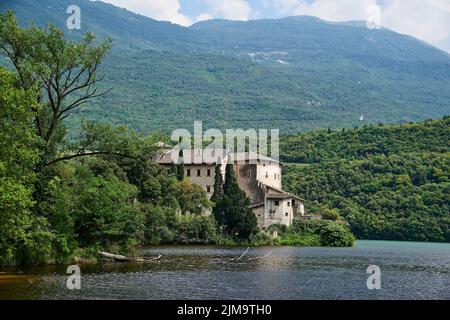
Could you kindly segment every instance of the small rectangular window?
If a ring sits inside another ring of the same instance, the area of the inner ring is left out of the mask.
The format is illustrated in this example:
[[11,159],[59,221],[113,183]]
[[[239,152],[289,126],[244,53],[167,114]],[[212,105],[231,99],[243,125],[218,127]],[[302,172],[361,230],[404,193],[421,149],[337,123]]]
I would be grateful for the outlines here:
[[285,214],[287,218],[288,216],[289,215],[287,211]]
[[290,206],[290,202],[288,200],[287,205],[289,208]]
[[252,174],[251,170],[248,170],[248,177],[251,177],[252,175]]
[[211,186],[207,186],[206,189],[207,189],[207,193],[210,193],[211,191]]
[[279,201],[277,199],[275,202],[275,206],[279,206]]
[[268,172],[266,172],[266,178],[268,178]]
[[197,171],[197,176],[200,177],[201,175],[201,171],[199,168]]
[[191,170],[189,169],[187,169],[187,173],[186,176],[190,177],[191,175]]
[[211,171],[209,168],[207,171],[207,176],[211,176]]

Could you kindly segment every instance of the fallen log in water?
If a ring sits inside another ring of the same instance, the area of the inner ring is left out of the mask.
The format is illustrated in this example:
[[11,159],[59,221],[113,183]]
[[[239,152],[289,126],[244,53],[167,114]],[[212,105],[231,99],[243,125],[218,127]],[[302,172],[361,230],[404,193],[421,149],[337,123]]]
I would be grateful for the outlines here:
[[270,252],[265,255],[261,256],[259,256],[247,259],[246,261],[245,259],[245,262],[249,262],[254,260],[261,259],[268,257],[272,252],[271,250]]
[[249,247],[247,247],[246,251],[241,255],[238,257],[232,258],[234,259],[229,260],[229,262],[236,261],[240,260],[242,258],[248,253],[249,249]]
[[[258,256],[250,258],[248,258],[244,260],[242,260],[243,262],[241,263],[247,263],[258,259],[262,259],[267,257],[273,252],[271,251],[266,254],[262,256]],[[249,247],[248,247],[245,252],[238,257],[233,258],[227,262],[232,262],[236,262],[240,260],[248,253],[249,249]]]
[[112,259],[117,262],[146,262],[159,261],[162,257],[161,255],[152,258],[142,257],[135,258],[131,257],[104,252],[100,251],[99,254],[101,257],[106,258]]

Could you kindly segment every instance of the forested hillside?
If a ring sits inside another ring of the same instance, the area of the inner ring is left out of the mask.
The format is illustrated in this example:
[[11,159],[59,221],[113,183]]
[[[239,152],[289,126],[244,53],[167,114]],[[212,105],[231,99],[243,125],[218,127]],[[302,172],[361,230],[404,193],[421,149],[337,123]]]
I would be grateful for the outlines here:
[[284,162],[292,163],[316,163],[327,160],[344,159],[352,160],[363,159],[372,155],[383,154],[387,155],[392,154],[418,152],[416,153],[439,152],[448,152],[450,148],[450,117],[446,116],[441,120],[428,121],[390,126],[379,125],[353,129],[344,129],[339,131],[327,130],[319,130],[305,134],[291,135],[287,136],[280,141],[281,157]]
[[357,237],[367,239],[413,240],[422,241],[450,241],[450,118],[446,117],[442,120],[393,126],[370,127],[342,132],[331,132],[323,131],[288,137],[283,143],[282,151],[286,161],[291,162],[285,166],[284,187],[306,199],[309,213],[319,213],[325,209],[335,209],[350,223],[350,227]]
[[[70,128],[79,126],[80,117],[130,125],[134,128],[146,132],[157,130],[169,132],[176,128],[190,128],[195,119],[204,121],[204,127],[228,128],[232,127],[253,128],[279,128],[284,132],[303,132],[319,128],[339,128],[360,125],[359,119],[362,113],[367,124],[406,122],[441,117],[450,112],[450,58],[448,54],[415,39],[386,30],[370,30],[362,23],[331,23],[310,17],[292,17],[276,20],[259,20],[243,22],[214,20],[202,22],[187,28],[165,22],[156,21],[98,1],[78,0],[48,0],[45,5],[33,0],[5,0],[0,2],[0,13],[12,8],[23,25],[33,21],[41,27],[51,22],[63,30],[70,39],[77,39],[88,31],[95,33],[99,38],[112,37],[114,46],[102,69],[105,76],[102,88],[113,88],[111,94],[99,98],[66,119]],[[69,31],[65,28],[67,7],[73,4],[79,5],[82,13],[82,30]]]

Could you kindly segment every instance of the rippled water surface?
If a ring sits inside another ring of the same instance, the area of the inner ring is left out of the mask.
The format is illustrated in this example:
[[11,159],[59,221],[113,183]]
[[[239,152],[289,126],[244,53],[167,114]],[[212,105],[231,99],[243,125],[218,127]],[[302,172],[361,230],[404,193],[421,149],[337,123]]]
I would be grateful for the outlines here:
[[[355,248],[309,248],[287,247],[263,247],[253,248],[239,261],[229,261],[243,254],[246,248],[236,247],[174,246],[151,247],[144,249],[144,254],[151,256],[162,255],[162,261],[142,264],[128,263],[106,263],[94,265],[82,265],[81,290],[67,290],[66,285],[66,266],[24,269],[0,275],[0,299],[450,299],[450,244],[377,241],[358,241]],[[369,265],[378,265],[381,269],[381,290],[368,290],[366,284],[368,275],[365,271]],[[264,258],[252,259],[268,255]]]

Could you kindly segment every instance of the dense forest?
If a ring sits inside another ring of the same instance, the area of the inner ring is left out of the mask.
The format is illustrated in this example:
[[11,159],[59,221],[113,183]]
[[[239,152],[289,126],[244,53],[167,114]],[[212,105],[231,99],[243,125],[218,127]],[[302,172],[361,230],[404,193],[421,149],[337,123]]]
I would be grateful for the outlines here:
[[316,163],[338,159],[359,160],[375,155],[385,155],[415,152],[419,153],[436,152],[440,153],[449,152],[450,148],[450,117],[446,116],[441,120],[432,120],[416,123],[411,123],[399,125],[366,125],[361,128],[336,130],[318,130],[303,134],[285,136],[280,141],[281,158],[283,162],[292,163]]
[[284,187],[306,199],[306,207],[310,213],[320,213],[327,209],[335,210],[348,221],[352,230],[358,238],[377,239],[431,241],[450,241],[450,116],[439,120],[410,124],[386,126],[369,126],[359,129],[338,131],[326,130],[291,136],[281,140],[284,160],[290,163],[285,166]]

